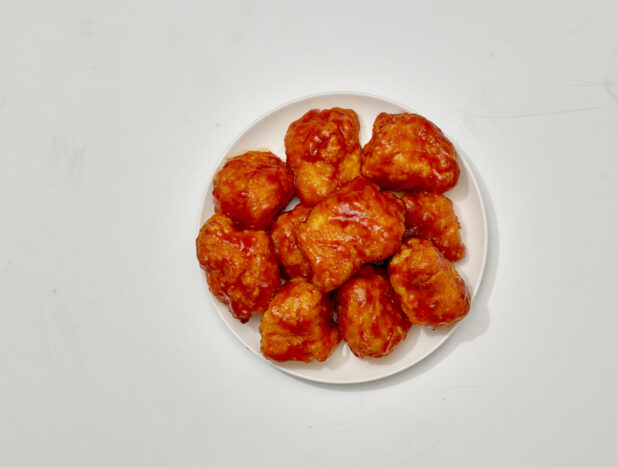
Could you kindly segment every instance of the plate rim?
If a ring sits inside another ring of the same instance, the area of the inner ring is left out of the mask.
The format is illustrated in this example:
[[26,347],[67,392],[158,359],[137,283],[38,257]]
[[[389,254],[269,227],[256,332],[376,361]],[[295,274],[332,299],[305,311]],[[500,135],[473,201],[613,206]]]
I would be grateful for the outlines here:
[[[387,378],[396,374],[401,373],[418,364],[442,347],[460,325],[460,322],[453,325],[437,344],[412,362],[399,368],[375,376],[353,380],[342,380],[322,379],[318,377],[304,375],[271,361],[247,345],[232,326],[223,317],[218,309],[218,302],[210,290],[205,271],[200,267],[200,271],[205,282],[210,299],[220,319],[242,345],[252,353],[276,369],[296,378],[317,383],[336,385],[347,385],[367,383]],[[251,129],[262,120],[287,107],[310,99],[329,96],[341,96],[370,98],[387,102],[412,113],[417,113],[414,109],[395,100],[371,93],[356,91],[326,91],[307,95],[287,101],[263,113],[253,120],[230,142],[219,156],[207,179],[209,181],[204,190],[197,218],[197,232],[199,232],[203,224],[202,219],[210,184],[232,147]],[[484,236],[485,240],[483,244],[482,263],[477,283],[471,293],[471,304],[472,304],[484,280],[487,263],[489,237],[486,204],[475,173],[462,153],[464,151],[457,151],[458,159],[462,161],[468,173],[472,174],[470,178],[471,184],[480,202]],[[442,130],[447,138],[452,141],[447,132]],[[459,144],[454,141],[454,147],[458,148]]]

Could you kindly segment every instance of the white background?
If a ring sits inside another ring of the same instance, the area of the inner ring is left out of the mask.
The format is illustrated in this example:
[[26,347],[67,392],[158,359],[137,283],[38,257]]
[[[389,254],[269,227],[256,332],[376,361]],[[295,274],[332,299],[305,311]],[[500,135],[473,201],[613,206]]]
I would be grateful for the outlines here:
[[[267,466],[617,465],[618,382],[617,289],[618,4],[613,1],[492,2],[436,1],[309,2],[105,1],[0,1],[0,466]],[[277,371],[241,346],[214,311],[193,253],[199,212],[210,173],[228,144],[258,116],[289,100],[322,91],[363,91],[388,97],[418,110],[443,128],[466,152],[480,180],[488,206],[490,245],[486,277],[470,315],[441,349],[414,368],[382,381],[352,387],[311,384]]]

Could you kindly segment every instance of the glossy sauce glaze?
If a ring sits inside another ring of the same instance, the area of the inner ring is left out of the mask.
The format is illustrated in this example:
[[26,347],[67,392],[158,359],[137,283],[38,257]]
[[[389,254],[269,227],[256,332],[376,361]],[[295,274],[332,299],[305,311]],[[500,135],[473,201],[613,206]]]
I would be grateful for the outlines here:
[[301,277],[295,277],[288,281],[279,291],[272,300],[260,323],[261,345],[261,351],[264,356],[277,362],[292,361],[310,362],[314,360],[323,361],[327,359],[340,341],[340,335],[336,324],[333,319],[333,304],[329,295],[323,293],[312,284]]
[[413,237],[424,238],[431,241],[449,261],[457,261],[462,259],[466,251],[460,235],[460,224],[454,211],[452,201],[443,195],[426,192],[405,193],[402,199],[406,207],[406,215],[405,220],[406,230],[405,237]]
[[288,165],[294,174],[297,194],[303,204],[313,206],[338,188],[348,183],[360,174],[360,153],[359,132],[360,126],[357,114],[351,109],[334,108],[323,110],[312,109],[290,125],[285,137],[285,145]]
[[464,281],[459,275],[451,262],[446,259],[432,243],[424,239],[410,238],[405,241],[399,250],[391,259],[388,266],[389,278],[394,290],[400,301],[402,310],[413,325],[422,325],[434,327],[450,326],[464,318],[470,309],[470,296]]
[[283,268],[286,275],[289,277],[301,276],[307,278],[311,278],[311,268],[309,262],[300,248],[296,234],[296,230],[297,226],[306,220],[311,210],[310,208],[302,204],[298,204],[292,211],[285,212],[280,214],[273,224],[270,230],[270,234],[279,262]]
[[214,214],[202,227],[196,241],[196,249],[198,261],[206,273],[209,286],[213,294],[228,307],[233,316],[243,322],[248,321],[252,314],[260,313],[266,310],[270,301],[281,284],[279,268],[270,239],[264,231],[246,230],[237,230],[230,218],[220,214]]
[[347,343],[354,355],[360,358],[380,358],[390,354],[395,348],[406,336],[411,324],[401,310],[385,270],[366,264],[360,271],[336,291],[337,313],[337,321],[341,331],[343,340]]
[[406,113],[398,114],[380,113],[374,122],[372,138],[364,147],[362,153],[362,175],[384,188],[397,191],[418,190],[442,193],[454,187],[457,183],[460,172],[456,159],[456,152],[452,144],[437,126],[420,115]]
[[277,214],[283,209],[294,195],[293,176],[283,161],[275,155],[269,152],[250,151],[244,154],[231,158],[216,175],[214,181],[213,195],[215,203],[215,211],[222,213],[232,218],[238,227],[250,229],[263,230],[268,228]]
[[405,208],[402,201],[391,193],[381,193],[376,185],[360,177],[325,199],[313,208],[305,223],[299,225],[297,229],[297,237],[302,250],[310,263],[313,275],[313,283],[323,291],[330,291],[340,286],[354,274],[363,264],[384,259],[393,254],[399,247],[405,229],[404,224]]

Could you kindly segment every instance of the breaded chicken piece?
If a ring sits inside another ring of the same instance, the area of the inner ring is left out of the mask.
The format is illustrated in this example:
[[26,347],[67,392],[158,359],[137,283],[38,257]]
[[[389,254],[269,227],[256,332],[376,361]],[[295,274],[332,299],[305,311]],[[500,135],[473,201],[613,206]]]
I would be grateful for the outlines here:
[[391,193],[381,193],[376,185],[359,176],[352,182],[327,198],[313,208],[306,222],[297,226],[297,237],[302,250],[310,263],[313,275],[313,283],[322,291],[330,291],[340,286],[346,281],[366,263],[381,260],[393,254],[399,248],[405,228],[404,223],[405,207],[402,201]]
[[328,294],[322,293],[311,283],[300,277],[295,277],[288,281],[279,291],[272,300],[260,323],[261,345],[261,352],[265,357],[278,362],[293,361],[309,362],[313,360],[324,361],[330,356],[340,340],[340,335],[336,324],[333,319],[333,304]]
[[456,152],[452,144],[438,127],[420,115],[406,113],[396,114],[380,113],[374,122],[372,139],[363,147],[361,174],[383,188],[397,191],[418,190],[443,193],[456,185],[460,172],[456,159]]
[[345,185],[360,175],[360,153],[359,132],[360,126],[357,114],[353,110],[334,107],[326,110],[311,110],[290,125],[285,137],[285,146],[288,166],[294,172],[296,192],[303,204],[313,206],[338,188]]
[[443,195],[426,192],[406,193],[402,198],[406,207],[405,225],[406,229],[405,237],[413,237],[424,238],[431,241],[449,261],[457,261],[463,259],[465,252],[465,248],[460,236],[460,224],[454,210],[452,201]]
[[277,263],[276,256],[269,237],[264,231],[244,230],[237,230],[230,218],[220,214],[214,214],[202,227],[196,241],[197,258],[206,273],[209,286],[213,294],[222,302],[227,305],[232,315],[243,323],[248,321],[252,314],[264,312],[281,283],[279,267]]
[[413,325],[422,325],[434,327],[443,327],[452,325],[465,317],[470,309],[470,296],[463,280],[458,274],[455,268],[440,252],[432,243],[424,239],[410,238],[405,241],[399,250],[391,259],[388,266],[388,274],[395,293],[399,298],[403,311]]
[[360,358],[379,358],[390,354],[395,348],[406,336],[411,324],[401,310],[393,291],[387,275],[384,270],[371,265],[365,265],[361,270],[336,291],[337,311],[337,320],[343,339],[348,345],[353,353]]
[[229,159],[220,171],[215,175],[213,194],[216,212],[224,214],[233,219],[238,227],[247,229],[264,230],[268,228],[277,214],[283,209],[294,195],[293,182],[293,176],[282,160],[272,153],[268,152],[251,151]]
[[311,210],[310,208],[302,204],[298,204],[292,211],[285,212],[280,214],[271,227],[270,234],[279,262],[282,266],[286,275],[289,277],[301,276],[307,278],[311,278],[311,270],[309,262],[300,248],[296,235],[296,229],[298,225],[306,220]]

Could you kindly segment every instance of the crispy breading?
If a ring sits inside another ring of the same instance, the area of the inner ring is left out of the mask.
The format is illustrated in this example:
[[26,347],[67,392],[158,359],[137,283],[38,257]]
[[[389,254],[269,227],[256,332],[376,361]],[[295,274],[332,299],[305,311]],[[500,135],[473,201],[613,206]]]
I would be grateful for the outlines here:
[[260,323],[261,345],[261,350],[264,356],[272,360],[280,362],[294,360],[294,361],[309,362],[313,360],[324,361],[330,356],[340,340],[340,335],[336,324],[333,319],[333,304],[329,295],[323,293],[312,284],[301,277],[295,277],[288,281],[278,292],[272,300]]
[[311,278],[311,268],[309,262],[300,248],[296,235],[296,229],[298,225],[306,220],[309,214],[311,209],[303,204],[299,204],[291,211],[285,212],[280,214],[273,224],[270,230],[270,234],[279,262],[282,266],[286,275],[289,277],[301,276],[307,278]]
[[404,224],[405,207],[402,201],[391,193],[381,193],[376,185],[359,176],[352,182],[328,197],[313,208],[305,223],[299,225],[297,229],[297,237],[302,250],[310,263],[313,275],[313,283],[323,291],[330,291],[340,286],[366,263],[381,260],[393,254],[399,247],[405,229]]
[[470,296],[464,281],[459,275],[452,263],[448,261],[429,240],[414,238],[409,238],[404,242],[399,250],[391,259],[388,266],[388,274],[395,293],[398,297],[403,311],[413,325],[422,325],[434,327],[450,326],[467,316],[470,306]]
[[251,151],[229,159],[215,177],[213,193],[215,204],[215,211],[231,217],[239,228],[264,230],[268,228],[276,216],[288,203],[294,195],[293,182],[293,176],[282,160],[270,152]]
[[361,174],[383,188],[397,191],[418,190],[443,193],[456,185],[460,172],[456,158],[455,148],[438,127],[420,115],[406,113],[396,114],[380,113],[374,121],[372,139],[363,147]]
[[406,215],[405,220],[406,230],[405,237],[413,237],[424,238],[431,241],[444,255],[447,259],[454,262],[462,259],[466,251],[460,235],[460,224],[454,210],[452,201],[443,195],[427,192],[415,192],[405,194],[402,199],[406,207]]
[[345,185],[360,175],[360,153],[359,132],[360,126],[357,114],[353,110],[337,108],[322,110],[312,109],[299,119],[291,123],[285,137],[285,145],[288,165],[294,173],[296,192],[303,204],[313,206],[340,187]]
[[276,256],[269,237],[264,231],[248,230],[239,230],[235,228],[231,219],[221,214],[214,214],[202,227],[196,241],[197,258],[206,273],[209,286],[213,294],[228,307],[233,316],[243,322],[248,321],[252,314],[264,312],[281,283],[279,267],[277,263]]
[[336,297],[337,320],[343,339],[358,358],[379,358],[390,354],[395,348],[406,336],[411,324],[401,310],[385,271],[372,265],[365,265],[358,273],[337,290]]

